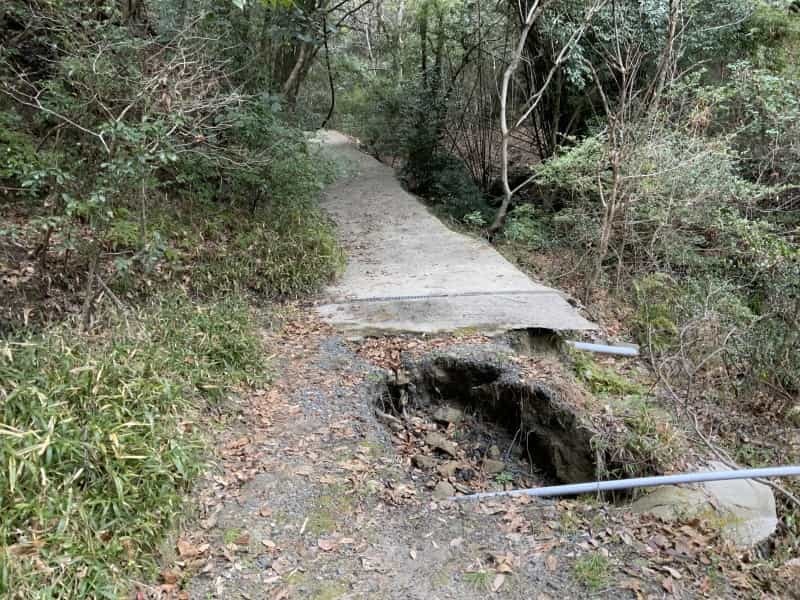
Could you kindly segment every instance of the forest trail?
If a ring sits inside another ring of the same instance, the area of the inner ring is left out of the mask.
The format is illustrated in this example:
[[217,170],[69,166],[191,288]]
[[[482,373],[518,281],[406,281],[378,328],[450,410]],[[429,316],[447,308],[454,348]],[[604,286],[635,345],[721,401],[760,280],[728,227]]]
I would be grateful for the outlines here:
[[567,301],[562,292],[532,281],[486,242],[451,230],[425,208],[421,202],[402,188],[392,169],[360,151],[348,137],[336,131],[323,131],[319,135],[324,151],[340,161],[346,161],[350,175],[342,178],[324,192],[322,205],[335,221],[348,258],[347,268],[342,277],[326,291],[326,301],[317,309],[322,319],[340,330],[355,334],[398,333],[436,333],[468,330],[491,334],[520,329],[538,328],[556,331],[593,329],[594,325],[582,317]]
[[[446,384],[448,365],[476,365],[458,377],[454,390],[491,388],[489,381],[542,383],[566,401],[581,401],[557,359],[545,354],[516,354],[507,338],[486,336],[512,327],[591,328],[556,291],[530,281],[485,244],[450,231],[398,185],[390,169],[365,156],[340,134],[327,132],[325,142],[357,167],[358,173],[327,190],[326,206],[338,223],[352,259],[342,280],[327,291],[331,304],[283,306],[264,335],[278,377],[267,389],[232,397],[216,409],[212,443],[218,448],[216,465],[195,490],[198,513],[179,534],[176,562],[187,573],[180,598],[299,600],[478,600],[489,597],[513,600],[600,597],[661,597],[668,588],[677,598],[696,597],[705,580],[695,555],[707,547],[706,538],[688,527],[684,533],[652,517],[633,515],[625,507],[585,500],[508,498],[476,503],[452,502],[452,494],[541,485],[550,479],[541,465],[547,449],[533,450],[521,428],[496,423],[456,393],[450,398],[435,380],[430,405],[404,395],[426,378],[408,379],[418,361],[430,356]],[[677,565],[667,536],[689,551],[690,560]],[[367,298],[425,295],[423,299],[371,301]],[[564,461],[566,444],[556,444]],[[580,439],[581,427],[568,434]],[[178,579],[168,570],[162,579]],[[670,563],[666,577],[658,570]]]

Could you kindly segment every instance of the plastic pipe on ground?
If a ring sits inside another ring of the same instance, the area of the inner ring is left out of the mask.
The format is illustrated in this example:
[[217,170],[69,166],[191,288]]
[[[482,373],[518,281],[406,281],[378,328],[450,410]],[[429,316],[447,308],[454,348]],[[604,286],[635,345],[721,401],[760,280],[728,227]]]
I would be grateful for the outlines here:
[[636,348],[624,346],[613,346],[607,345],[573,341],[567,341],[566,343],[576,349],[592,352],[626,356],[638,356],[639,352]]
[[754,479],[772,477],[800,476],[800,466],[782,466],[764,468],[702,472],[607,481],[601,481],[505,491],[480,493],[451,497],[450,500],[478,500],[501,497],[516,496],[525,496],[544,497],[572,495],[658,486],[741,479]]

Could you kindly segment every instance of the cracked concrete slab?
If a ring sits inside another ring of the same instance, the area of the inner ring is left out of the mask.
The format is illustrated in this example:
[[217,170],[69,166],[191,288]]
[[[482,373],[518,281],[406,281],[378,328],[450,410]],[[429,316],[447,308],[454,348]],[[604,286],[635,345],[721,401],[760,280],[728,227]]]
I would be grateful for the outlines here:
[[383,333],[434,333],[469,330],[492,334],[518,329],[539,328],[557,331],[595,329],[594,325],[580,315],[559,291],[533,281],[503,257],[487,242],[450,230],[416,198],[401,187],[392,169],[360,151],[348,137],[335,131],[323,131],[318,135],[325,151],[345,161],[354,173],[328,187],[323,194],[322,205],[337,224],[342,243],[349,256],[346,270],[336,283],[326,290],[323,303],[316,308],[322,319],[343,331],[356,335],[377,335]]

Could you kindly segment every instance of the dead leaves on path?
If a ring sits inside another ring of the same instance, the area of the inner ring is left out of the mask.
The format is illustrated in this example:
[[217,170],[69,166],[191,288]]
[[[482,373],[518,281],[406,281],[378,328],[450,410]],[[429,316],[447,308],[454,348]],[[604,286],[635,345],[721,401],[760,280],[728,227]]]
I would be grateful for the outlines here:
[[178,555],[181,560],[185,561],[206,555],[210,547],[211,546],[207,543],[196,544],[185,538],[179,538],[176,544]]
[[490,337],[476,334],[459,336],[445,335],[429,338],[424,338],[416,336],[389,336],[363,339],[352,345],[356,354],[369,363],[390,371],[396,372],[401,368],[402,358],[404,354],[411,358],[420,356],[453,345],[456,341],[460,344],[478,344],[490,342]]

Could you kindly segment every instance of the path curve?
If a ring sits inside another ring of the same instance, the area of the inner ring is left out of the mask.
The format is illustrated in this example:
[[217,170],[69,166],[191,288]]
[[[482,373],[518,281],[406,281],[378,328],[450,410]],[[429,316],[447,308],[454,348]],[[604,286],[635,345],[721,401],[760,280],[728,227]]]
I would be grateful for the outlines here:
[[472,330],[493,334],[511,330],[538,328],[556,331],[595,329],[594,325],[582,317],[566,300],[561,292],[533,281],[503,257],[486,241],[463,235],[448,228],[417,199],[402,188],[392,169],[360,151],[350,138],[338,132],[329,130],[318,133],[325,152],[347,162],[355,174],[342,178],[325,190],[321,204],[337,224],[342,242],[348,254],[348,263],[343,276],[326,291],[324,303],[316,309],[323,320],[345,332],[363,335],[387,333],[433,333]]

